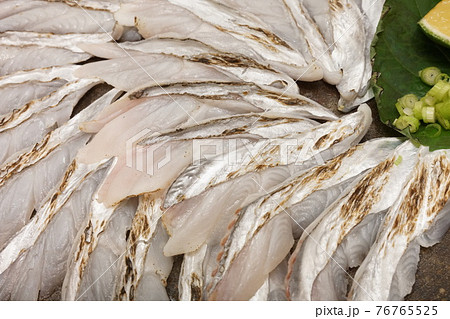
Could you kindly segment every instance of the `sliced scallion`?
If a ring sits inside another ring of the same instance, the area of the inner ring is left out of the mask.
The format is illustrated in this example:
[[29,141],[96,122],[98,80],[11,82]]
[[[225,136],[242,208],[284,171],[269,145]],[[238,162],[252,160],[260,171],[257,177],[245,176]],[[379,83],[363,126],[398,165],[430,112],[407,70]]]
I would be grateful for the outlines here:
[[436,123],[432,123],[434,124],[430,124],[425,127],[425,132],[427,136],[433,138],[438,137],[441,135],[442,129],[440,125]]
[[433,107],[424,107],[422,110],[422,118],[424,123],[435,123],[436,120],[435,115],[435,108]]
[[431,86],[435,84],[435,80],[441,73],[441,71],[436,67],[429,67],[424,69],[419,72],[419,76],[424,83]]
[[419,120],[412,116],[408,116],[404,115],[396,119],[393,124],[400,130],[403,130],[409,127],[410,132],[413,133],[417,131],[420,125],[420,124]]
[[435,80],[435,84],[440,81],[443,81],[449,83],[450,81],[450,77],[446,73],[442,73],[438,76],[437,76]]
[[[413,110],[413,114],[417,119],[422,120],[422,116],[423,102],[421,101],[417,101],[414,106]],[[403,115],[402,113],[401,115]]]
[[442,101],[446,95],[450,90],[450,83],[443,81],[439,81],[428,91],[427,96],[431,96],[435,98],[435,100],[440,101]]

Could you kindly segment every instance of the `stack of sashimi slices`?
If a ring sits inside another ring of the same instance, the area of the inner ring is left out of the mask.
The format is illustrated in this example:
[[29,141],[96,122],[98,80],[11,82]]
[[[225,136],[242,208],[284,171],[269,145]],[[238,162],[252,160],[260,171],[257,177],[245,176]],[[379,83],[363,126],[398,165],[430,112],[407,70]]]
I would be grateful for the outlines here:
[[[8,0],[0,1],[0,299],[5,300],[353,300],[395,300],[404,298],[412,289],[421,246],[430,246],[438,242],[450,225],[450,155],[444,150],[433,152],[396,138],[382,138],[360,143],[372,122],[371,109],[364,102],[372,97],[369,87],[371,72],[370,49],[384,1],[354,0],[115,0],[84,0],[48,1]],[[316,102],[300,94],[296,82],[321,80],[336,86],[340,96],[338,109],[352,112],[340,118]],[[80,112],[73,110],[89,89],[104,82],[113,87]],[[174,255],[183,257],[178,283],[178,296],[169,298],[166,281],[173,271]],[[348,269],[360,267],[349,283]]]

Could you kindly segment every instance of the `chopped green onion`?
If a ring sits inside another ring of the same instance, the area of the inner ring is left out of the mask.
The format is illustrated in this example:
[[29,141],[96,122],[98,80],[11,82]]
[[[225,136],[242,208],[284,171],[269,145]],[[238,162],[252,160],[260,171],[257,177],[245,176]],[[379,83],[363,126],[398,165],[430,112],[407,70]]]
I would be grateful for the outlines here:
[[449,130],[450,128],[450,121],[444,118],[438,113],[436,113],[436,118],[439,123],[444,129]]
[[410,132],[413,133],[417,131],[420,125],[420,124],[419,120],[414,117],[410,116],[403,115],[396,119],[393,124],[400,130],[403,130],[409,127]]
[[436,77],[435,82],[435,84],[440,81],[443,81],[448,83],[450,82],[450,78],[449,75],[445,74],[446,73],[441,73],[440,75]]
[[439,81],[428,91],[427,96],[431,96],[433,97],[438,101],[442,101],[450,89],[450,83],[443,81]]
[[409,116],[413,116],[413,109],[409,108],[404,108],[403,110],[405,115]]
[[[421,120],[422,118],[422,114],[423,102],[421,101],[416,101],[418,102],[414,103],[413,114],[416,119]],[[403,115],[405,114],[400,114]]]
[[397,157],[397,158],[394,162],[395,165],[397,166],[401,164],[403,159],[401,155]]
[[430,137],[433,138],[438,137],[441,135],[442,129],[440,125],[436,123],[432,123],[434,124],[430,124],[425,127],[425,132],[429,138]]
[[436,103],[436,98],[434,96],[430,95],[426,94],[428,95],[426,95],[420,100],[423,101],[425,105],[432,106]]
[[405,108],[413,108],[415,103],[418,101],[418,97],[416,95],[412,94],[408,94],[399,99],[399,101],[403,106]]
[[435,105],[436,111],[437,113],[447,120],[450,120],[450,100],[447,100],[449,101],[439,103]]
[[426,123],[435,123],[436,120],[435,115],[435,108],[433,107],[424,107],[422,110],[422,114],[423,122]]
[[399,100],[395,105],[395,106],[397,110],[400,115],[404,115],[405,114],[403,110],[404,109],[402,104]]
[[429,67],[424,69],[419,72],[419,76],[424,83],[431,86],[435,84],[435,80],[441,73],[441,72],[438,68],[434,67]]

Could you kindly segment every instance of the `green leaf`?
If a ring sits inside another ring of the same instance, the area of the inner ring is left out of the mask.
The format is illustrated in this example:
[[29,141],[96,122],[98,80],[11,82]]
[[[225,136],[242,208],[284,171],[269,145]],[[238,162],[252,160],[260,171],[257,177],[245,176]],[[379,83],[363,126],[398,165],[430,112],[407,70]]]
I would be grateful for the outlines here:
[[[383,18],[379,27],[379,32],[375,46],[376,55],[373,69],[377,76],[375,80],[375,94],[381,120],[385,124],[395,128],[392,123],[399,115],[395,107],[397,99],[409,93],[413,93],[421,97],[431,88],[421,82],[417,72],[426,67],[435,66],[450,75],[450,50],[434,43],[423,33],[417,23],[421,18],[437,4],[440,0],[387,0],[385,4],[387,11]],[[432,149],[450,148],[450,131],[443,130],[441,135],[436,138],[428,137],[424,124],[418,131],[412,134],[407,130],[399,131],[404,135]]]

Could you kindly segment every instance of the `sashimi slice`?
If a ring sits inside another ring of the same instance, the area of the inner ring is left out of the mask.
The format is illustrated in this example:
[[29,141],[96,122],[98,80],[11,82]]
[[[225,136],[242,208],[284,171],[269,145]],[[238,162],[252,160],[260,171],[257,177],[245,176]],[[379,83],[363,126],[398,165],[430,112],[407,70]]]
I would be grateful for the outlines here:
[[263,64],[248,57],[239,54],[226,52],[220,52],[204,44],[194,40],[185,40],[156,38],[135,42],[123,43],[117,44],[112,43],[98,44],[84,44],[79,46],[84,50],[94,55],[109,59],[116,58],[121,58],[142,53],[149,54],[164,54],[179,57],[191,62],[202,63],[227,72],[232,74],[243,81],[250,82],[260,85],[265,85],[289,94],[298,94],[298,87],[290,77],[282,73],[276,71],[267,64]]
[[104,32],[113,33],[115,25],[115,21],[113,16],[110,12],[98,10],[83,9],[79,7],[69,6],[65,4],[45,1],[22,1],[16,3],[11,11],[9,11],[7,16],[3,14],[0,20],[0,32],[11,31],[32,31],[36,32],[60,34],[77,33],[99,33]]
[[[419,244],[420,245],[427,246],[435,244],[448,228],[450,219],[448,201],[450,194],[450,163],[446,150],[430,152],[426,147],[421,147],[417,164],[412,168],[408,181],[388,212],[376,240],[355,276],[355,283],[352,287],[349,296],[349,300],[378,300],[403,299],[411,290],[414,279],[410,274],[404,277],[407,281],[400,284],[395,282],[404,273],[412,273],[408,269],[412,267],[413,272],[417,264],[417,257],[418,249],[413,246]],[[439,226],[442,222],[446,227]]]
[[106,301],[111,301],[114,297],[114,290],[118,275],[120,266],[119,259],[126,250],[126,238],[131,226],[131,223],[136,212],[137,204],[137,200],[131,199],[118,207],[111,218],[104,232],[100,235],[98,244],[96,248],[91,254],[80,285],[79,293],[75,300]]
[[[175,103],[177,99],[176,95],[186,95],[203,100],[213,100],[217,103],[233,105],[237,112],[241,113],[245,113],[248,107],[252,107],[255,112],[261,112],[270,110],[274,111],[291,113],[296,111],[298,115],[308,118],[327,120],[333,120],[338,118],[332,112],[319,104],[301,95],[282,95],[278,92],[265,89],[249,83],[222,83],[207,82],[203,83],[176,83],[163,87],[157,86],[139,89],[130,93],[112,105],[99,115],[94,121],[86,123],[81,128],[87,132],[98,132],[104,125],[142,102],[144,98],[155,97],[161,95],[167,95]],[[186,113],[189,108],[182,103],[178,103],[179,110],[176,112],[181,114]],[[243,110],[239,111],[238,105],[242,105]]]
[[154,54],[141,54],[121,58],[86,64],[74,73],[80,78],[95,78],[100,79],[117,88],[125,91],[129,91],[145,85],[160,85],[164,86],[168,84],[180,82],[203,82],[207,81],[218,82],[238,82],[238,78],[209,66],[203,64],[191,62],[170,55]]
[[91,54],[73,52],[64,48],[50,47],[43,47],[35,45],[25,46],[27,47],[14,46],[0,45],[0,77],[20,71],[51,67],[54,66],[61,66],[73,63],[76,63],[84,61],[90,58]]
[[171,270],[173,261],[171,257],[165,257],[162,253],[162,248],[168,237],[161,225],[160,218],[164,211],[161,210],[162,199],[160,194],[146,194],[139,197],[139,208],[133,220],[127,242],[127,248],[125,253],[121,260],[121,268],[115,289],[115,300],[168,300],[165,290],[166,283]]
[[[288,292],[290,299],[297,300],[311,300],[314,281],[327,264],[335,262],[330,258],[348,233],[369,215],[381,212],[389,208],[393,203],[407,181],[411,167],[416,163],[418,149],[408,141],[400,146],[385,160],[373,168],[353,185],[349,193],[337,201],[325,211],[307,228],[300,239],[294,252],[289,262],[289,273],[287,277],[289,281]],[[396,162],[398,158],[401,163]]]
[[[125,4],[115,15],[117,21],[123,25],[134,26],[135,20],[139,31],[145,38],[157,37],[198,40],[222,52],[231,52],[249,57],[263,64],[270,62],[270,65],[278,71],[288,73],[292,78],[296,79],[300,77],[305,80],[316,80],[322,78],[322,70],[315,65],[307,66],[302,55],[289,48],[284,46],[286,43],[269,31],[263,29],[265,23],[260,20],[256,22],[242,17],[234,10],[221,6],[219,11],[212,2],[194,3],[178,2],[174,4],[166,0],[159,0],[148,3]],[[195,14],[190,13],[191,8]]]
[[60,289],[63,281],[70,250],[74,239],[82,223],[90,208],[90,199],[106,172],[105,163],[89,167],[77,164],[73,161],[57,189],[37,212],[33,219],[17,233],[0,253],[0,281],[2,288],[0,295],[1,300],[35,300],[48,297]]
[[[319,159],[319,154],[327,159],[337,155],[347,150],[352,146],[358,143],[365,134],[372,120],[370,110],[367,105],[362,105],[358,111],[335,121],[327,122],[301,134],[287,136],[283,139],[255,143],[251,148],[238,149],[229,155],[231,159],[243,159],[231,166],[227,161],[213,160],[192,165],[180,175],[171,187],[166,196],[165,207],[169,207],[185,199],[193,197],[213,186],[253,171],[257,171],[275,166],[291,164],[301,164],[310,159]],[[281,145],[286,145],[285,155],[280,155]],[[327,154],[321,153],[327,150]]]
[[[339,184],[348,179],[360,174],[383,159],[392,148],[392,142],[383,145],[387,146],[383,155],[375,159],[364,152],[364,147],[357,146],[322,165],[317,166],[287,181],[277,188],[244,208],[237,214],[233,228],[223,238],[222,243],[223,249],[217,256],[218,264],[216,269],[212,274],[212,279],[210,291],[214,291],[220,285],[227,285],[226,281],[233,282],[231,274],[239,269],[239,265],[235,262],[245,253],[246,247],[256,247],[267,240],[259,236],[271,221],[280,216],[286,217],[291,225],[293,218],[286,213],[285,208],[300,202],[316,191],[329,188]],[[357,166],[353,165],[355,157],[360,159]],[[278,258],[274,251],[274,255],[266,258]],[[259,273],[262,279],[267,274]],[[292,238],[292,225],[289,234]],[[276,259],[279,263],[286,255],[281,259]],[[368,144],[366,149],[373,145]],[[250,281],[245,282],[250,286]]]

